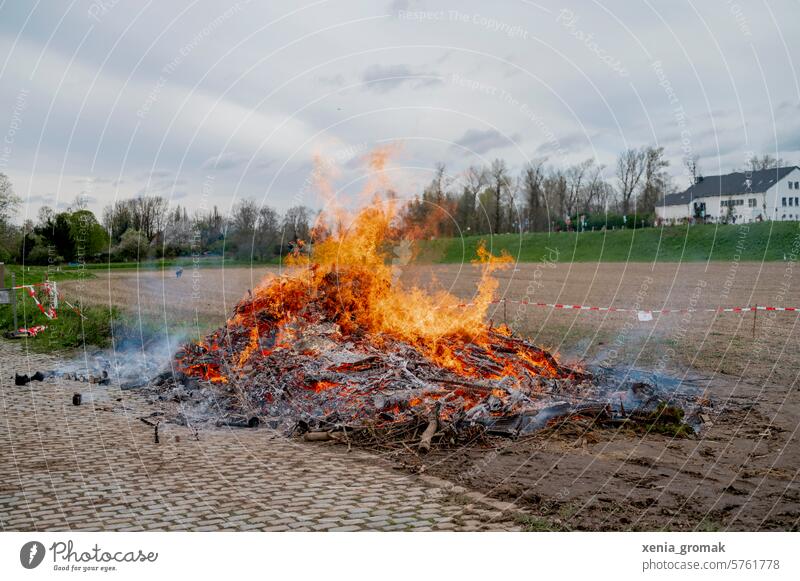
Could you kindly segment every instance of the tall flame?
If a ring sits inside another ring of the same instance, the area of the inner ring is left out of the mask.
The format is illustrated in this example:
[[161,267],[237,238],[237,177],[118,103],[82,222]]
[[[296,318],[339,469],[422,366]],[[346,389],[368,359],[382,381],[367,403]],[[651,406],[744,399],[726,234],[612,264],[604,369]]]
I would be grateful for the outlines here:
[[[253,314],[266,312],[271,322],[285,323],[311,305],[321,307],[344,333],[368,333],[378,338],[383,334],[405,341],[422,350],[442,365],[451,368],[458,366],[441,340],[483,344],[487,339],[486,313],[498,284],[491,272],[510,264],[511,256],[494,257],[483,246],[479,247],[476,261],[483,271],[472,309],[459,308],[463,300],[443,290],[431,292],[415,286],[407,288],[393,276],[391,247],[400,243],[399,204],[394,198],[381,199],[379,193],[389,187],[384,170],[390,151],[378,149],[369,157],[370,179],[366,189],[373,193],[373,201],[350,217],[340,207],[328,212],[336,221],[332,228],[318,226],[326,220],[321,217],[315,231],[330,234],[312,244],[310,255],[301,254],[287,258],[288,270],[284,277],[266,279],[254,292],[251,311],[240,311],[232,322],[253,328],[250,347],[240,356],[242,364],[258,349],[260,332]],[[322,191],[331,192],[332,188],[322,187]]]

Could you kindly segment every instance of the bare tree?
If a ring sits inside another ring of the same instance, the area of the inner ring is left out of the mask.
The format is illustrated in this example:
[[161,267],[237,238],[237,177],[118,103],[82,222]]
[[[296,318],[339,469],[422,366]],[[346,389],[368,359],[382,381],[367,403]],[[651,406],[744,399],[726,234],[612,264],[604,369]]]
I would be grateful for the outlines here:
[[640,183],[645,167],[645,150],[641,149],[628,149],[619,155],[617,162],[617,178],[619,182],[619,188],[622,211],[626,215],[630,213],[630,203]]
[[496,234],[502,231],[502,207],[504,198],[507,198],[511,184],[511,179],[505,161],[498,158],[492,162],[490,170],[490,179],[494,205],[494,218],[493,229]]
[[595,210],[604,211],[608,195],[608,185],[604,179],[604,174],[605,166],[601,164],[599,165],[593,165],[590,167],[586,182],[585,191],[583,197],[583,213],[587,214]]
[[754,154],[747,162],[748,166],[751,171],[756,171],[772,169],[776,169],[785,165],[785,163],[783,159],[775,157],[769,154],[765,154],[760,157]]
[[544,176],[544,167],[545,159],[539,159],[528,163],[523,169],[520,178],[521,185],[520,188],[524,196],[525,212],[525,230],[530,231],[534,231],[542,228],[547,222],[544,209],[545,203],[543,188]]
[[648,212],[653,211],[659,198],[665,194],[669,180],[666,170],[670,163],[664,158],[664,147],[649,147],[644,150],[644,161],[643,184],[640,199],[640,207],[643,211]]
[[564,211],[567,216],[571,216],[577,212],[579,202],[583,193],[584,182],[588,172],[589,172],[594,164],[594,159],[588,159],[580,163],[570,166],[565,172],[566,184],[564,203]]
[[226,241],[226,246],[229,245],[233,250],[237,258],[245,258],[253,256],[254,242],[259,213],[259,209],[257,204],[254,200],[248,199],[242,199],[232,209],[230,220],[227,226]]
[[684,158],[684,164],[691,178],[690,186],[695,184],[701,176],[701,170],[699,164],[700,158],[698,154],[694,154]]
[[462,230],[471,231],[477,227],[479,223],[476,214],[477,205],[481,192],[487,187],[488,177],[486,169],[482,167],[470,166],[464,173],[462,180],[463,182],[463,190],[462,195],[457,204],[456,209],[457,220]]
[[548,207],[561,218],[565,217],[566,213],[567,182],[563,171],[559,168],[550,168],[543,183],[544,196]]
[[294,206],[287,211],[284,217],[283,224],[283,234],[285,242],[293,242],[299,240],[309,241],[310,235],[310,214],[309,209],[303,206]]
[[74,211],[84,210],[88,208],[89,197],[84,191],[76,195],[70,207],[71,210]]
[[144,195],[122,202],[127,205],[133,229],[139,231],[146,236],[148,240],[152,240],[163,231],[166,218],[169,207],[166,200],[160,196],[150,196]]
[[56,213],[54,209],[49,206],[45,205],[40,207],[37,213],[37,225],[41,226],[45,226],[49,222],[54,220]]
[[280,237],[280,226],[278,213],[273,209],[267,206],[262,206],[259,210],[254,245],[254,254],[256,258],[263,260],[275,256]]

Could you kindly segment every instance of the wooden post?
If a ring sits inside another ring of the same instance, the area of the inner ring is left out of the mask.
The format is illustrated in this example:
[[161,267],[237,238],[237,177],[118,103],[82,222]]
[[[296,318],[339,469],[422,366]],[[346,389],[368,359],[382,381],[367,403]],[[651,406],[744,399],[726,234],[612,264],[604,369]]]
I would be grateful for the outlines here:
[[752,335],[753,341],[755,341],[756,335],[756,320],[758,309],[758,305],[756,304],[753,309],[754,317],[753,315],[753,320]]
[[16,287],[16,278],[15,273],[12,272],[11,277],[11,291],[10,289],[13,316],[14,332],[16,333],[18,329],[17,314],[17,306],[16,302],[17,298],[17,293],[14,287]]

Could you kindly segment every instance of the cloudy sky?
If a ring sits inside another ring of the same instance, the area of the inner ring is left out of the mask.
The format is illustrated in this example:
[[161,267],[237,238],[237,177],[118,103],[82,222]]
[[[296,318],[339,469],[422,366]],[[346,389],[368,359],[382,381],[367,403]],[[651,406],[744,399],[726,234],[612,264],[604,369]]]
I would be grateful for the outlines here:
[[444,161],[450,174],[501,156],[516,170],[529,160],[546,156],[552,164],[566,165],[592,156],[610,166],[620,149],[647,144],[665,146],[677,183],[687,182],[681,159],[687,153],[698,154],[706,176],[741,167],[752,152],[774,154],[793,164],[800,162],[800,82],[794,56],[800,55],[800,3],[793,1],[748,2],[667,0],[572,2],[510,0],[500,3],[422,0],[277,2],[82,0],[0,1],[0,171],[9,175],[29,217],[42,205],[65,206],[83,191],[95,211],[119,197],[156,193],[193,209],[216,204],[226,209],[240,197],[252,197],[281,209],[299,203],[318,208],[322,203],[312,184],[315,155],[340,167],[337,183],[343,193],[357,190],[366,176],[362,155],[378,146],[393,144],[390,173],[401,194],[412,194],[429,179],[435,162]]

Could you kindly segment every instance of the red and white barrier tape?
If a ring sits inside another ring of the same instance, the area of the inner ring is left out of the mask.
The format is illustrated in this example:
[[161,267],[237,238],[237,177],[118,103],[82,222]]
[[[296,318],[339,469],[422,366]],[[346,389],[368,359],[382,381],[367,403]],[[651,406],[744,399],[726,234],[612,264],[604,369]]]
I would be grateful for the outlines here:
[[49,319],[53,319],[57,318],[57,312],[55,308],[57,301],[52,298],[57,296],[55,289],[55,283],[50,284],[46,283],[42,285],[37,286],[43,286],[47,292],[51,295],[51,300],[54,304],[47,308],[41,303],[36,295],[36,291],[33,285],[26,285],[22,287],[27,289],[29,295],[34,301],[41,312]]
[[[568,304],[535,302],[526,300],[504,299],[495,299],[489,304],[516,304],[530,306],[569,310],[578,310],[608,312],[625,312],[659,314],[706,312],[732,312],[736,313],[760,311],[800,312],[800,307],[766,306],[760,305],[744,307],[691,308],[669,309],[641,309],[607,306],[608,307]],[[460,303],[457,307],[464,308],[475,306],[475,303]]]
[[[58,297],[59,295],[55,281],[46,281],[41,283],[34,283],[26,285],[20,285],[11,288],[14,290],[25,290],[34,301],[40,311],[49,319],[57,319]],[[47,308],[41,303],[36,295],[36,287],[41,287],[49,294],[51,305]],[[36,334],[34,332],[32,336]]]
[[18,329],[18,333],[23,335],[27,335],[31,337],[35,337],[39,333],[43,331],[47,328],[45,325],[36,325],[28,328],[22,327]]

